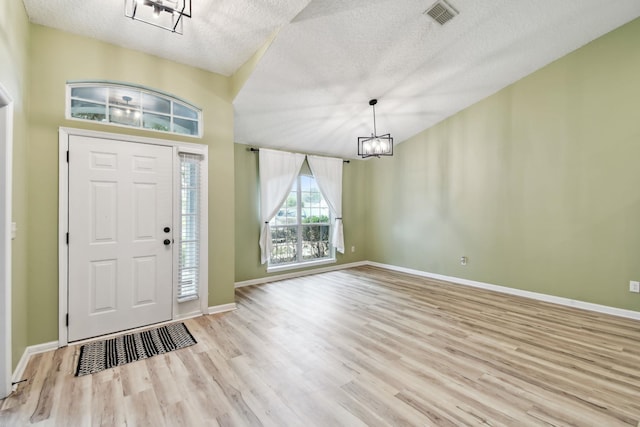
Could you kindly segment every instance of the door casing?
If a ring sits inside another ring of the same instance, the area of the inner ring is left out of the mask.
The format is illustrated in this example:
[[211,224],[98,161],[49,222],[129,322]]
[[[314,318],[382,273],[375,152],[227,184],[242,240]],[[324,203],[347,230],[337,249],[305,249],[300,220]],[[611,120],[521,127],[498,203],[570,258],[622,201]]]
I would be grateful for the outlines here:
[[[59,131],[59,216],[58,238],[59,280],[59,335],[58,344],[60,348],[69,344],[67,323],[68,303],[68,247],[66,243],[66,237],[68,230],[68,203],[69,199],[68,188],[68,173],[67,152],[69,148],[69,136],[74,135],[121,141],[174,147],[174,171],[180,171],[177,152],[201,155],[203,159],[202,178],[201,231],[202,235],[200,251],[202,262],[200,266],[200,280],[199,299],[190,303],[178,304],[175,296],[178,270],[174,267],[173,290],[174,300],[172,320],[194,317],[208,312],[208,187],[208,145],[198,144],[119,134],[61,127]],[[180,207],[177,203],[174,207],[174,219],[173,229],[178,230],[179,211]],[[179,200],[179,180],[175,180],[173,200]],[[174,250],[173,261],[176,267],[178,260],[178,250]]]
[[12,350],[11,327],[12,314],[11,310],[12,302],[11,295],[12,279],[11,266],[12,262],[11,253],[12,192],[13,119],[13,102],[4,86],[0,83],[0,135],[0,270],[2,274],[0,278],[0,334],[0,399],[10,395],[12,388]]

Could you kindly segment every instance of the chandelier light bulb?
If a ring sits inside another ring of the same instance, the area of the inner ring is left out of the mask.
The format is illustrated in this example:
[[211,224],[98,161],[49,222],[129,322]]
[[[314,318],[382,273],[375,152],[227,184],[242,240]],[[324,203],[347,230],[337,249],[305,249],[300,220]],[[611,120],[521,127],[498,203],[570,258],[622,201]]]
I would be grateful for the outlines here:
[[371,142],[369,141],[365,141],[363,145],[364,152],[367,153],[371,153]]

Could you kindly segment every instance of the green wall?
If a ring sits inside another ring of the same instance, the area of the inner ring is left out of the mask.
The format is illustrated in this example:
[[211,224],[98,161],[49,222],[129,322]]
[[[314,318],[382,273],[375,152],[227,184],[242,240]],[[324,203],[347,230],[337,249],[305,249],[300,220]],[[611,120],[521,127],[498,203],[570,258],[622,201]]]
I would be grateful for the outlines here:
[[[233,139],[233,115],[229,78],[116,46],[37,25],[31,25],[31,32],[29,128],[30,126],[28,196],[29,212],[28,229],[30,270],[28,292],[29,308],[28,337],[29,345],[58,340],[58,254],[57,250],[58,206],[58,127],[63,126],[170,139],[178,139],[209,145],[209,306],[234,302],[234,210],[225,207],[234,206]],[[88,79],[116,80],[148,86],[189,100],[203,109],[204,135],[202,139],[194,139],[81,122],[64,120],[66,81]]]
[[14,369],[28,344],[28,334],[27,330],[28,320],[27,284],[28,278],[27,249],[27,172],[28,168],[27,149],[27,81],[29,34],[29,22],[22,2],[14,1],[3,1],[0,5],[0,82],[10,94],[14,103],[12,201],[12,219],[18,226],[17,238],[12,243],[12,365]]
[[[260,231],[259,206],[258,168],[258,153],[248,151],[248,146],[240,144],[235,144],[235,209],[236,215],[235,234],[236,238],[235,271],[235,280],[238,282],[292,272],[288,271],[269,274],[266,271],[266,265],[260,265],[259,239]],[[349,164],[345,164],[343,170],[343,219],[345,239],[345,254],[336,254],[338,264],[348,263],[366,260],[366,249],[367,235],[364,223],[366,214],[367,196],[362,190],[364,189],[365,166],[363,161],[352,160]],[[355,246],[355,252],[351,252],[351,246]]]
[[[629,280],[640,280],[640,112],[637,105],[640,98],[640,20],[635,20],[557,61],[399,145],[393,160],[367,162],[367,177],[377,194],[371,198],[369,230],[370,260],[379,262],[631,310],[640,310],[640,295],[628,293]],[[468,265],[460,266],[459,257],[468,256]]]

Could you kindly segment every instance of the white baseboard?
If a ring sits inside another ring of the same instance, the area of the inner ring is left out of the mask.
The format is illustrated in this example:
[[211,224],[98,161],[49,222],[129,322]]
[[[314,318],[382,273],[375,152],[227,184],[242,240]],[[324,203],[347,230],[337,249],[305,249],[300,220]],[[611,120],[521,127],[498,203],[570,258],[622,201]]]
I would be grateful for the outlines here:
[[260,278],[243,281],[234,283],[236,288],[261,284],[309,275],[333,271],[366,265],[370,264],[366,261],[360,261],[351,263],[335,265],[307,270],[303,270],[284,274],[268,276]]
[[43,353],[48,351],[58,349],[58,341],[52,341],[50,342],[26,347],[13,373],[12,380],[13,383],[16,383],[23,379],[22,377],[29,361],[31,357],[36,354]]
[[408,268],[374,262],[368,262],[367,264],[373,266],[410,274],[477,288],[485,289],[512,295],[519,296],[546,302],[582,309],[590,311],[628,318],[636,320],[640,320],[640,312],[597,304],[556,296],[513,288],[449,276],[426,272]]
[[235,310],[237,309],[236,304],[237,303],[228,303],[230,304],[225,304],[214,306],[209,307],[208,310],[208,314],[216,314]]

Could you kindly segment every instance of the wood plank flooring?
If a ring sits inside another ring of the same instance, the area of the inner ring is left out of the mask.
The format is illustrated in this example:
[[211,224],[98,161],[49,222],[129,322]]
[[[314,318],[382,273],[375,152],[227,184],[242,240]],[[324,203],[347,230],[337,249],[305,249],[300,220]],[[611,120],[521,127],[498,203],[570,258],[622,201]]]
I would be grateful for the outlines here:
[[16,392],[0,403],[0,425],[5,426],[380,426],[455,426],[466,425],[525,426],[640,426],[640,322],[530,300],[397,273],[371,267],[362,267],[237,289],[238,311],[201,317],[185,321],[198,343],[194,346],[78,379],[73,374],[79,346],[70,346],[33,357]]

